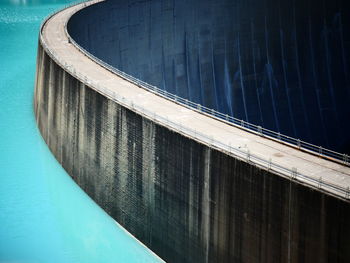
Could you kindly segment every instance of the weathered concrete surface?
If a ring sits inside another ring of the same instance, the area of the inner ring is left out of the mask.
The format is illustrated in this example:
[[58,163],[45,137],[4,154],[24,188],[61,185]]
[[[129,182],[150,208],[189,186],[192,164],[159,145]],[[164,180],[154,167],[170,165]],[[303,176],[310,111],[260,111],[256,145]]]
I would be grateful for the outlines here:
[[[82,82],[87,83],[93,89],[112,98],[128,108],[141,113],[156,122],[168,126],[184,135],[223,151],[222,145],[231,145],[232,149],[240,150],[243,154],[234,153],[239,157],[246,159],[246,152],[249,151],[260,158],[267,160],[271,159],[274,164],[290,169],[295,168],[298,172],[316,180],[321,179],[340,187],[350,187],[350,167],[343,166],[300,151],[265,138],[247,132],[186,108],[155,95],[123,79],[108,71],[84,55],[73,45],[69,43],[64,28],[64,24],[74,12],[83,7],[79,6],[64,11],[53,17],[45,26],[43,30],[43,40],[48,49],[72,75],[79,77]],[[344,197],[345,193],[339,193],[333,189],[327,188],[332,193]],[[282,175],[290,177],[291,173],[287,171]],[[216,144],[213,145],[211,138],[215,139]],[[257,166],[262,163],[253,161]],[[300,182],[307,182],[299,177]],[[199,135],[204,133],[208,138]],[[318,187],[318,182],[312,185]]]
[[[292,162],[301,171],[313,176],[324,175],[335,183],[346,184],[349,172],[347,168],[239,130],[189,110],[181,111],[181,107],[136,87],[104,70],[82,55],[66,41],[63,26],[72,9],[54,16],[44,29],[44,39],[52,52],[72,68],[65,70],[49,57],[43,47],[39,46],[37,78],[35,97],[35,110],[39,128],[49,147],[75,181],[103,208],[132,233],[163,258],[170,262],[318,262],[348,262],[350,258],[350,244],[348,240],[350,232],[350,207],[348,202],[299,184],[258,168],[254,164],[245,162],[209,147],[198,138],[187,137],[161,125],[148,116],[137,114],[129,109],[130,105],[121,106],[99,93],[109,89],[150,110],[166,116],[176,122],[216,136],[219,140],[232,141],[233,146],[245,145],[267,156],[280,156],[275,160],[287,166]],[[89,80],[99,84],[88,87],[71,74],[73,67],[76,75],[88,76]],[[178,112],[183,113],[180,119]]]
[[73,38],[88,51],[117,68],[167,91],[221,112],[305,141],[341,152],[350,152],[349,120],[350,112],[350,82],[350,5],[348,0],[183,0],[170,1],[152,0],[147,1],[125,0],[113,0],[85,9],[73,16],[68,25],[68,29]]

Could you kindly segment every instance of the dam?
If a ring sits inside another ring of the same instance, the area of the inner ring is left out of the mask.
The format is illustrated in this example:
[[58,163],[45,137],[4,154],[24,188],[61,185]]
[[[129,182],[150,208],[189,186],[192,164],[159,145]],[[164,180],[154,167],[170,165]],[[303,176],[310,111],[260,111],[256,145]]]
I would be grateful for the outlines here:
[[[34,105],[37,123],[43,137],[58,161],[85,192],[112,217],[166,262],[348,262],[350,258],[350,210],[349,201],[350,171],[348,159],[335,160],[318,152],[305,151],[298,145],[290,145],[219,119],[201,111],[202,106],[229,116],[311,142],[334,151],[348,152],[349,87],[348,82],[348,10],[344,1],[324,1],[319,5],[311,1],[286,1],[279,5],[274,1],[129,1],[92,1],[70,7],[54,15],[43,24],[40,35]],[[186,107],[178,98],[193,102],[200,108]],[[162,90],[177,95],[173,100],[163,96]],[[150,91],[146,85],[159,87]]]

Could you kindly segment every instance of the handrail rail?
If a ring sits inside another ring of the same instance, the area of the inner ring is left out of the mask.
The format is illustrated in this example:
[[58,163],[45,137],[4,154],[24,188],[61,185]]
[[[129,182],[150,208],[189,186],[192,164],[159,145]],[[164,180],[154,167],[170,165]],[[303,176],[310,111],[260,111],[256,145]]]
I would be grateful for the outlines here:
[[[106,89],[91,81],[85,76],[78,73],[74,68],[59,60],[54,51],[48,48],[42,36],[42,30],[44,25],[51,17],[57,13],[56,11],[45,19],[40,28],[40,41],[50,57],[65,69],[69,71],[78,79],[88,86],[114,101],[129,108],[131,107],[135,112],[139,112],[158,123],[170,128],[186,136],[191,136],[195,139],[212,147],[226,152],[240,159],[248,162],[252,162],[256,165],[265,169],[273,171],[283,177],[288,178],[293,181],[298,181],[298,183],[304,184],[344,199],[350,200],[350,191],[349,187],[343,187],[326,181],[321,177],[317,179],[301,173],[295,168],[287,168],[280,165],[264,158],[239,148],[232,147],[231,145],[219,141],[212,137],[172,121],[146,109],[130,101],[113,91]],[[153,93],[189,108],[226,122],[232,125],[268,138],[272,138],[271,135],[278,135],[277,139],[284,143],[296,142],[297,147],[300,148],[307,146],[306,150],[319,149],[319,147],[313,145],[263,128],[229,116],[187,100],[148,84],[121,71],[107,64],[98,58],[88,52],[74,41],[68,33],[66,23],[65,30],[70,43],[76,46],[83,54],[113,73],[132,83]],[[330,150],[321,149],[318,154],[323,157],[325,152],[333,154],[332,158],[343,155]],[[349,156],[345,155],[347,157],[342,161],[344,165],[349,165]],[[80,2],[68,6],[60,10],[61,11],[67,8],[85,1],[78,1]],[[102,0],[93,0],[88,2],[98,2]]]
[[[69,42],[76,46],[83,54],[89,57],[108,70],[140,87],[165,98],[191,109],[208,115],[214,118],[227,123],[236,127],[258,135],[262,137],[266,137],[287,145],[295,147],[301,150],[307,151],[320,157],[335,161],[346,166],[350,166],[350,156],[344,153],[344,154],[319,146],[276,132],[231,116],[222,113],[215,110],[188,100],[149,84],[130,75],[110,65],[93,55],[78,44],[70,35],[67,30],[67,25],[65,25],[65,31],[69,40]],[[73,3],[60,10],[58,10],[45,19],[43,23],[56,13],[69,7],[85,2],[90,2],[85,0],[80,0]]]
[[291,145],[298,148],[300,150],[305,150],[324,158],[332,160],[347,166],[350,166],[350,160],[349,155],[336,152],[321,146],[317,146],[312,144],[265,128],[225,114],[183,98],[138,79],[108,64],[87,51],[76,42],[67,32],[68,40],[74,45],[85,55],[89,57],[108,70],[144,89],[177,103],[196,111],[207,114],[212,117],[221,121],[223,121],[238,128],[254,133],[258,135],[272,139],[285,144]]
[[202,105],[193,102],[149,84],[130,75],[110,65],[93,55],[78,44],[70,35],[65,27],[67,36],[70,42],[74,45],[85,55],[89,57],[108,70],[133,83],[138,86],[172,101],[197,111],[207,114],[212,117],[221,121],[223,121],[238,128],[254,133],[263,137],[265,137],[296,147],[301,150],[305,150],[321,157],[329,159],[350,167],[350,159],[349,155],[339,153],[335,151],[300,140],[262,127],[228,115]]

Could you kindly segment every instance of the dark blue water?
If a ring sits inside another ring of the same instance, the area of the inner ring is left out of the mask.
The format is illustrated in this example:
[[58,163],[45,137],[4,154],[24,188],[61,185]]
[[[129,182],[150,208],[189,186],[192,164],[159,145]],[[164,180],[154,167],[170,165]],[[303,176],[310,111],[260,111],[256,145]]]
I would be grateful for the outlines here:
[[64,0],[54,1],[44,0],[0,0],[0,7],[0,262],[153,262],[157,260],[150,251],[143,247],[120,227],[92,201],[70,178],[52,156],[40,135],[35,123],[32,104],[33,95],[38,31],[41,20],[49,13],[69,2]]

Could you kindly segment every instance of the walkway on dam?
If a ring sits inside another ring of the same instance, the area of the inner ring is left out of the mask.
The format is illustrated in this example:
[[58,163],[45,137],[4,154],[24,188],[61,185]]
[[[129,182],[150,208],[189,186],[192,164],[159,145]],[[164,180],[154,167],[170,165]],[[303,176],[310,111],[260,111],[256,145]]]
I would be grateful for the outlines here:
[[[276,166],[287,168],[275,171],[283,177],[291,177],[299,182],[319,188],[342,198],[349,198],[348,193],[340,192],[326,184],[327,182],[343,189],[350,187],[350,167],[339,164],[299,150],[277,142],[273,140],[250,133],[180,105],[143,89],[112,73],[95,62],[84,54],[69,42],[65,27],[66,23],[72,14],[85,6],[101,1],[95,1],[68,8],[52,17],[45,25],[42,32],[44,46],[49,49],[55,60],[59,62],[66,70],[96,91],[109,97],[128,108],[167,127],[212,147],[225,152],[229,151],[238,158],[245,159],[264,167],[275,169],[269,166],[270,162]],[[314,180],[306,180],[301,176],[295,177],[294,171]],[[256,155],[260,158],[250,158]],[[259,160],[266,160],[265,163]]]

